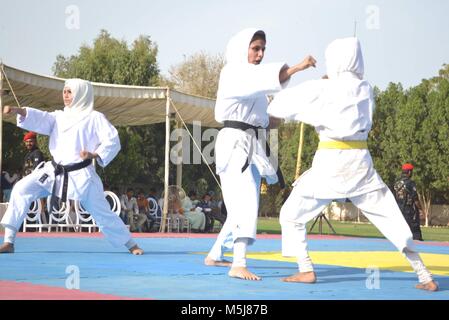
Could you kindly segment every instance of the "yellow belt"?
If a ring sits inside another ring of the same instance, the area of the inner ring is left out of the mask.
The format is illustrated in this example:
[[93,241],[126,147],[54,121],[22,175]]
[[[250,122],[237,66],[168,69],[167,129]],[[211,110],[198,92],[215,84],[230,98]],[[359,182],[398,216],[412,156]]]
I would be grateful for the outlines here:
[[367,141],[320,141],[318,147],[318,149],[368,149]]

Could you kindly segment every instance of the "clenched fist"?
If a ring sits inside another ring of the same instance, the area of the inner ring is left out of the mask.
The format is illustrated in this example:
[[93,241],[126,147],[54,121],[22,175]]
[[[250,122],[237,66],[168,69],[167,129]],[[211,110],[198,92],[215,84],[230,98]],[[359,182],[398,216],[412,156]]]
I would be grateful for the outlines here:
[[26,109],[18,107],[15,107],[9,106],[8,105],[4,107],[3,112],[5,114],[17,115],[18,114],[22,116],[26,116]]
[[315,67],[317,61],[310,55],[309,55],[304,58],[304,59],[299,65],[301,70],[304,70],[310,67]]

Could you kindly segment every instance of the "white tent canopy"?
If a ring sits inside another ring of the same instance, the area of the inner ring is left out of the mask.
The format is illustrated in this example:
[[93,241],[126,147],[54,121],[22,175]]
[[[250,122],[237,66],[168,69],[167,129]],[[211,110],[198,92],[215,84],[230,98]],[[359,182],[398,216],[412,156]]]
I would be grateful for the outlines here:
[[[94,104],[96,110],[104,114],[112,124],[132,126],[166,122],[164,206],[164,217],[167,213],[168,195],[170,132],[170,119],[174,117],[182,118],[185,123],[199,122],[202,127],[220,127],[221,125],[214,120],[214,110],[215,100],[186,94],[164,87],[150,87],[130,86],[100,83],[93,83],[95,99]],[[13,93],[14,92],[21,106],[31,106],[42,110],[51,111],[63,108],[62,93],[65,79],[35,74],[0,64],[6,76],[0,70],[0,153],[2,149],[2,121],[16,122],[15,117],[3,115],[3,105],[17,105]],[[166,223],[164,218],[161,231]],[[0,170],[2,163],[2,157],[0,157]],[[179,113],[174,111],[174,105]]]
[[[141,125],[165,122],[166,118],[166,103],[168,95],[186,123],[191,123],[195,121],[200,121],[203,127],[217,127],[221,125],[214,120],[214,108],[215,100],[186,94],[163,87],[150,87],[130,86],[100,83],[93,83],[95,98],[95,109],[103,114],[115,125]],[[19,101],[22,106],[31,106],[43,110],[51,111],[63,108],[62,93],[65,79],[34,74],[3,65],[4,70]],[[17,105],[10,91],[9,94],[3,96],[3,105]],[[6,121],[16,122],[14,117],[4,117]],[[8,85],[4,78],[3,89],[9,90]],[[169,112],[174,113],[172,107]]]

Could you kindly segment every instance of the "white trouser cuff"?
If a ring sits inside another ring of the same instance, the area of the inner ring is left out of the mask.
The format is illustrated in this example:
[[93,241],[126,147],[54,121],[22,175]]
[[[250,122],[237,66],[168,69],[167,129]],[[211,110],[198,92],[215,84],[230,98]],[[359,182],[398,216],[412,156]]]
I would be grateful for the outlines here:
[[16,236],[16,231],[14,229],[7,227],[5,227],[5,231],[4,240],[5,244],[6,242],[9,243],[14,244]]
[[427,283],[434,280],[433,279],[432,274],[430,273],[424,264],[418,253],[416,252],[405,249],[404,252],[403,252],[413,269],[416,273],[418,277],[420,283]]
[[310,257],[308,256],[304,257],[298,257],[297,260],[299,271],[300,272],[310,272],[314,271],[313,265]]
[[232,267],[246,267],[246,254],[248,239],[246,238],[239,238],[235,241],[234,246],[234,250]]
[[135,239],[130,239],[125,245],[127,249],[131,249],[133,247],[137,245],[137,243],[133,240]]

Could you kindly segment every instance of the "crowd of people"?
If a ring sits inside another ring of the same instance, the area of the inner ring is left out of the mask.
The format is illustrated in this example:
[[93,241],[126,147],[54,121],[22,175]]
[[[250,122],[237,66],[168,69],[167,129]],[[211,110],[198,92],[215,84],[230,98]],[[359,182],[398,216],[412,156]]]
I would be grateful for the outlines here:
[[[226,209],[221,199],[215,199],[215,193],[210,190],[199,199],[195,190],[190,190],[188,194],[182,197],[170,197],[168,204],[168,218],[175,220],[181,225],[185,225],[187,221],[192,232],[203,233],[209,233],[214,231],[215,222],[218,221],[220,226],[224,224],[226,219]],[[161,223],[164,198],[159,196],[155,188],[151,188],[148,193],[141,189],[136,192],[133,188],[129,188],[120,196],[121,212],[120,216],[124,223],[129,225],[131,232],[151,232],[158,231]]]

